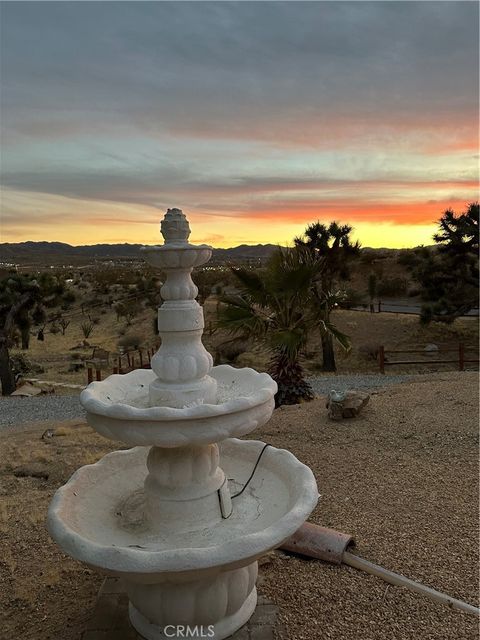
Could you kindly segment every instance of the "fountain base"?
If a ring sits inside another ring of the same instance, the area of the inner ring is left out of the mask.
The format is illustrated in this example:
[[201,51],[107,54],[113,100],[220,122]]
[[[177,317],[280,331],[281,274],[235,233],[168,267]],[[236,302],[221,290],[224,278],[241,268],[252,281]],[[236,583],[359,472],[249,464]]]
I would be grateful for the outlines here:
[[249,565],[232,571],[225,571],[213,577],[209,574],[207,578],[187,582],[168,581],[152,584],[126,583],[128,596],[130,600],[129,611],[130,620],[135,629],[147,640],[159,640],[178,636],[179,627],[195,629],[195,636],[221,640],[231,635],[248,621],[256,607],[257,595],[255,584],[257,573],[257,561]]
[[[255,608],[256,594],[257,560],[267,551],[280,545],[298,529],[317,502],[318,494],[313,473],[288,451],[269,446],[252,477],[251,473],[265,445],[261,441],[229,439],[215,445],[178,448],[167,452],[141,447],[109,453],[97,463],[80,468],[65,486],[58,490],[51,504],[48,523],[51,534],[70,555],[92,567],[124,580],[129,601],[132,625],[148,640],[167,638],[172,628],[167,625],[204,627],[204,637],[225,638],[245,624]],[[218,496],[215,514],[209,523],[199,516],[196,525],[180,514],[181,504],[188,513],[193,503],[202,500],[204,486],[216,481],[219,470],[226,477],[232,496],[233,509],[228,518],[221,518]],[[157,498],[164,508],[168,491],[182,495],[186,500],[172,503],[178,511],[176,519],[169,510],[162,529],[159,509],[152,521],[151,507]],[[207,636],[209,625],[213,625],[213,636]],[[198,489],[201,495],[192,496],[191,491]],[[170,528],[170,520],[174,520],[177,526]],[[200,482],[192,486],[193,476]]]

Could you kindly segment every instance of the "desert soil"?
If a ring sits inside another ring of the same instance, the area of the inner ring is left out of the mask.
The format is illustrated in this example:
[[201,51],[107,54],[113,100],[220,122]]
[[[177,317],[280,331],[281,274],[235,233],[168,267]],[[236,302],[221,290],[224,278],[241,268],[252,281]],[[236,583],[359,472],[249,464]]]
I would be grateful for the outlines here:
[[[375,392],[363,414],[354,420],[328,422],[323,400],[276,410],[270,422],[251,436],[290,450],[314,470],[322,497],[310,521],[353,534],[357,542],[356,553],[376,563],[478,606],[477,576],[478,556],[478,376],[474,373],[438,374]],[[53,493],[81,465],[93,462],[116,446],[93,433],[86,424],[79,420],[61,424],[46,424],[1,430],[0,502],[0,637],[6,640],[79,640],[94,603],[102,577],[64,555],[48,536],[44,518]],[[464,614],[350,568],[276,553],[267,555],[262,565],[259,590],[280,606],[281,637],[293,640],[331,638],[346,640],[376,639],[463,640],[477,638],[478,619]],[[54,430],[53,437],[41,439],[47,427]]]

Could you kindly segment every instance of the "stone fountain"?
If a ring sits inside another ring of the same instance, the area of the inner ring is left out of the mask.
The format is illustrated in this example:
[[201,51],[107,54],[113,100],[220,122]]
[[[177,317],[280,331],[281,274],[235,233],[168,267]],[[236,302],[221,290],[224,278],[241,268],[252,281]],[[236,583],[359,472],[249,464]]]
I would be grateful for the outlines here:
[[224,365],[213,367],[212,358],[201,342],[204,324],[203,309],[195,300],[198,290],[191,278],[191,270],[209,261],[212,250],[210,246],[189,244],[190,225],[180,209],[169,209],[161,223],[164,245],[143,247],[146,261],[168,274],[160,292],[164,301],[157,312],[161,346],[152,360],[152,370],[141,369],[89,384],[80,397],[89,424],[101,435],[134,447],[109,453],[95,464],[82,467],[56,493],[49,508],[48,525],[51,535],[68,555],[104,573],[122,578],[128,595],[130,621],[139,633],[149,640],[171,637],[172,626],[188,625],[218,640],[228,637],[248,621],[256,606],[257,559],[279,545],[298,529],[317,504],[318,494],[314,474],[289,452],[253,440],[237,440],[268,421],[273,411],[277,385],[268,375],[249,368],[237,369]]

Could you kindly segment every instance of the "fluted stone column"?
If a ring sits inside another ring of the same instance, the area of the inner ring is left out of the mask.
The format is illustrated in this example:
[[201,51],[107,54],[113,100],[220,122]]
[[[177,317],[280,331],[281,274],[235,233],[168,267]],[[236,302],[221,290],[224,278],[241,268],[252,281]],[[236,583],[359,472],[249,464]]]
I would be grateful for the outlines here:
[[161,232],[165,240],[164,246],[145,249],[147,262],[166,271],[166,281],[160,290],[164,301],[158,311],[158,327],[162,342],[160,349],[152,359],[152,368],[158,377],[150,386],[150,406],[165,406],[181,408],[199,403],[216,403],[216,382],[209,374],[213,365],[213,358],[205,349],[201,340],[204,327],[203,309],[195,300],[198,290],[191,278],[192,269],[207,262],[211,256],[211,248],[204,245],[197,246],[187,243],[190,232],[188,221],[180,209],[169,209],[161,223]]

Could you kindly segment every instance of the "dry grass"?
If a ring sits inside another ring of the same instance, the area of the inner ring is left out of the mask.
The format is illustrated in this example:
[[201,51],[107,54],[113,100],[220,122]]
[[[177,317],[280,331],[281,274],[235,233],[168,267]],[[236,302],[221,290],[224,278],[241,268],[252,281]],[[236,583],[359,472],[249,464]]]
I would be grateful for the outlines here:
[[[279,409],[264,428],[250,435],[289,449],[314,469],[322,498],[311,520],[352,534],[356,537],[359,555],[474,604],[477,599],[477,509],[478,487],[477,425],[478,421],[477,376],[472,373],[436,375],[376,393],[359,419],[337,423],[327,421],[323,401]],[[65,556],[50,539],[43,524],[51,495],[81,465],[93,462],[116,445],[97,436],[79,421],[20,429],[4,429],[0,436],[3,455],[0,464],[0,600],[2,637],[12,640],[79,640],[100,583],[100,576]],[[325,638],[358,639],[472,640],[477,637],[477,622],[472,616],[452,611],[400,588],[387,587],[381,580],[348,568],[277,555],[263,566],[263,580],[259,589],[279,605],[286,638],[293,640]],[[48,471],[48,479],[14,476],[19,466]],[[47,426],[57,429],[55,437],[44,441],[40,438]]]
[[153,346],[155,339],[152,326],[152,319],[155,313],[151,310],[144,310],[133,320],[131,326],[127,326],[124,320],[117,322],[115,312],[110,309],[104,314],[96,314],[99,319],[99,324],[95,324],[91,334],[87,340],[90,346],[80,349],[71,350],[73,346],[83,343],[84,338],[81,327],[82,323],[88,322],[88,317],[80,315],[73,316],[64,336],[60,333],[54,334],[46,332],[44,341],[38,341],[33,335],[30,341],[30,347],[28,351],[22,351],[18,349],[12,349],[12,353],[24,353],[28,358],[42,366],[45,372],[35,377],[48,380],[78,384],[85,384],[87,379],[86,369],[78,372],[68,372],[69,366],[72,361],[72,354],[79,354],[83,358],[91,358],[94,346],[101,347],[113,353],[119,350],[117,344],[120,337],[120,331],[141,336],[145,347]]

